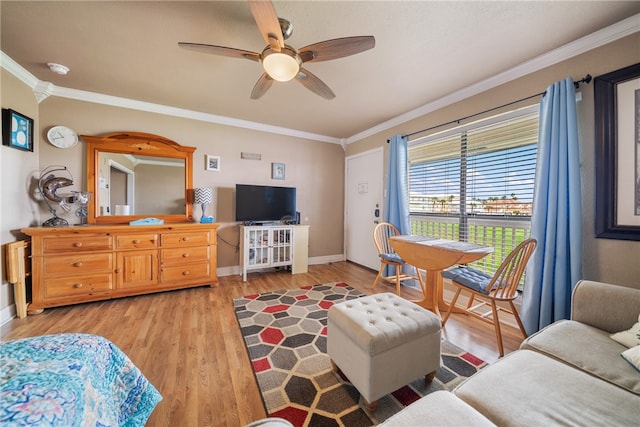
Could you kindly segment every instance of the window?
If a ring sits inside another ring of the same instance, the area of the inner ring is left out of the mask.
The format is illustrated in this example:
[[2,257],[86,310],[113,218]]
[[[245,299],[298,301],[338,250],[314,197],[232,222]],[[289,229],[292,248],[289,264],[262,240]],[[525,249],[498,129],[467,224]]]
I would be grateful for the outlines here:
[[466,241],[493,246],[495,250],[493,254],[475,263],[476,267],[492,273],[514,247],[529,236],[529,225],[532,208],[538,135],[538,107],[533,106],[496,116],[411,142],[408,149],[409,164],[410,211],[413,233],[430,236]]

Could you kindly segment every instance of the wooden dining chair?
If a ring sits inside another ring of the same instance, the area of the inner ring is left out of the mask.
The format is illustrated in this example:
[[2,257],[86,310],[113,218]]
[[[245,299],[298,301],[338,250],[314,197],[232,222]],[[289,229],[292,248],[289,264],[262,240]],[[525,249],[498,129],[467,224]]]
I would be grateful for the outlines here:
[[[400,235],[399,230],[392,223],[383,222],[376,225],[373,232],[373,239],[378,252],[381,265],[378,273],[371,288],[374,289],[381,278],[387,280],[396,282],[396,293],[399,297],[401,293],[401,281],[418,278],[405,272],[404,268],[409,266],[405,262],[395,251],[389,242],[389,238]],[[395,275],[384,276],[384,270],[387,266],[391,266],[395,267]]]
[[[455,268],[442,272],[442,276],[451,280],[457,288],[449,309],[443,320],[444,327],[449,317],[456,307],[454,307],[462,291],[469,292],[469,299],[464,312],[494,325],[500,357],[504,356],[504,351],[498,311],[504,311],[513,315],[524,337],[528,337],[513,301],[517,296],[517,288],[527,263],[537,244],[536,239],[530,238],[521,243],[506,257],[493,276],[482,271],[469,267],[463,267]],[[498,302],[508,303],[509,308],[496,304]],[[486,312],[486,306],[490,306],[492,311]],[[478,310],[485,307],[485,311]],[[478,303],[474,304],[477,298]]]

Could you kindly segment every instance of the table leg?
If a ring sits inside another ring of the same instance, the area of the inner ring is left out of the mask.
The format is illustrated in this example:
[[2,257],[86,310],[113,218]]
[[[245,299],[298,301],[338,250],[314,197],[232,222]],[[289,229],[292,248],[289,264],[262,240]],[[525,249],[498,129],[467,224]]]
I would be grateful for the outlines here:
[[[412,301],[417,304],[433,312],[442,319],[440,311],[449,311],[451,306],[443,300],[443,279],[441,275],[442,270],[426,270],[426,280],[422,280],[422,275],[418,273],[418,276],[423,293],[424,296],[422,300]],[[464,310],[453,307],[454,312],[464,312]]]
[[441,280],[439,285],[438,282],[438,276],[441,279],[440,272],[438,271],[429,270],[424,272],[426,277],[424,280],[418,271],[418,276],[423,293],[423,299],[421,300],[413,301],[417,304],[433,312],[441,319],[442,319],[440,312],[440,306],[438,298],[440,291],[438,286],[442,286]]

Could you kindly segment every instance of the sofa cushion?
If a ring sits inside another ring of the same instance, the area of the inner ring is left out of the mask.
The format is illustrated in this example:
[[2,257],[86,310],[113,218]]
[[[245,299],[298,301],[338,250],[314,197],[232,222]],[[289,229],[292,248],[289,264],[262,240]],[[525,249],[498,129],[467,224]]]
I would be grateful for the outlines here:
[[570,426],[587,425],[592,426],[637,425],[640,415],[640,397],[551,358],[530,350],[520,350],[506,356],[495,363],[484,368],[462,383],[454,390],[455,394],[497,425],[504,426],[548,426],[565,425]]
[[450,392],[441,390],[430,393],[408,406],[379,425],[380,427],[403,426],[476,426],[494,426],[494,424],[470,406]]
[[593,281],[582,280],[577,283],[572,294],[571,319],[606,331],[610,333],[615,333],[627,329],[637,321],[640,314],[640,289],[631,288]]
[[627,348],[610,338],[608,332],[571,320],[561,320],[550,325],[525,340],[521,345],[520,349],[529,349],[549,356],[580,369],[633,393],[640,396],[640,374],[631,367],[620,355]]
[[621,355],[626,361],[630,363],[632,367],[633,367],[640,372],[640,345],[627,349]]
[[288,420],[280,418],[275,417],[271,417],[252,422],[244,426],[247,427],[294,427]]
[[610,337],[621,344],[625,345],[628,348],[630,348],[640,344],[640,314],[637,321],[630,329],[618,332],[611,335]]

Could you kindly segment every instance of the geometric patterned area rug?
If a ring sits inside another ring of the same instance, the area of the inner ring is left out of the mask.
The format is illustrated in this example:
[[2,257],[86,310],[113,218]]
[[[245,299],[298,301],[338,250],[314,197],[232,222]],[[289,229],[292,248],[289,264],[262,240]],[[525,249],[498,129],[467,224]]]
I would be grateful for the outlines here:
[[381,422],[421,397],[436,390],[450,390],[487,364],[471,354],[444,340],[442,344],[442,367],[438,370],[434,381],[426,384],[423,377],[380,399],[376,414],[371,414],[361,403],[359,392],[341,372],[335,373],[331,367],[330,359],[326,353],[327,311],[334,304],[363,296],[361,292],[344,283],[338,282],[246,296],[234,300],[235,311],[267,413],[271,417],[285,418],[295,426],[370,426]]

